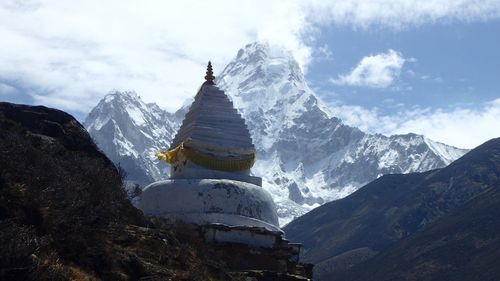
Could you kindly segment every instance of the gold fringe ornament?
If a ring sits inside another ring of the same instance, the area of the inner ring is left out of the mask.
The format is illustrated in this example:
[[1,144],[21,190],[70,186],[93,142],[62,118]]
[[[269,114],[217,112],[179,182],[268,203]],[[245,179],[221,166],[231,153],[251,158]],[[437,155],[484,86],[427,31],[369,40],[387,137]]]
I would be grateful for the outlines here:
[[171,164],[173,164],[179,161],[179,159],[185,158],[199,165],[210,169],[234,172],[235,171],[241,171],[250,169],[253,165],[255,161],[255,152],[243,156],[223,158],[223,159],[209,153],[205,153],[194,148],[195,147],[187,146],[184,141],[178,146],[168,151],[157,152],[156,155],[159,159]]

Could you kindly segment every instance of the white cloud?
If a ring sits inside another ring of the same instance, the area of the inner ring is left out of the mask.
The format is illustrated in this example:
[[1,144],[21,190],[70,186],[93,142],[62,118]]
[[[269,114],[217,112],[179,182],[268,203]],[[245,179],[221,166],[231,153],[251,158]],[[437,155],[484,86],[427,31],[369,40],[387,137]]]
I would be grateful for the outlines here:
[[483,104],[478,109],[470,109],[459,107],[451,109],[441,109],[419,108],[408,110],[400,110],[397,114],[391,115],[381,115],[377,108],[368,109],[360,106],[340,105],[332,105],[332,111],[346,123],[352,126],[356,126],[365,131],[373,133],[381,133],[386,135],[412,133],[422,134],[431,139],[462,148],[473,148],[490,139],[500,137],[500,98]]
[[363,57],[356,67],[348,74],[339,75],[336,79],[330,79],[331,82],[338,85],[361,86],[379,88],[385,88],[391,85],[395,79],[399,76],[401,69],[405,63],[405,59],[402,54],[391,49],[384,53]]
[[271,43],[284,46],[291,50],[305,70],[310,61],[315,38],[319,34],[317,26],[335,24],[366,26],[373,24],[390,27],[449,20],[472,21],[498,17],[500,8],[498,1],[445,0],[423,1],[372,1],[350,0],[339,1],[273,0],[166,1],[156,0],[141,2],[128,0],[88,1],[27,0],[23,1],[0,0],[0,80],[13,81],[24,88],[29,88],[35,103],[42,103],[74,112],[86,113],[109,89],[136,90],[148,103],[153,101],[170,110],[176,110],[187,97],[192,97],[201,80],[206,61],[212,59],[216,72],[221,70],[244,44],[257,40],[267,40]]
[[316,60],[320,61],[324,60],[328,61],[332,61],[333,59],[333,54],[330,48],[327,44],[325,44],[316,48],[315,49],[313,55]]
[[285,4],[277,0],[243,1],[184,1],[180,2],[150,1],[146,3],[134,1],[48,1],[0,1],[0,79],[17,83],[36,90],[32,97],[35,102],[73,111],[87,112],[106,93],[112,89],[137,91],[148,103],[153,101],[170,110],[178,109],[185,99],[194,95],[197,88],[202,81],[207,60],[212,59],[216,73],[223,68],[242,46],[256,40],[269,40],[272,44],[285,46],[292,51],[304,68],[310,59],[310,48],[300,40],[300,32],[308,29],[302,12],[295,0]]
[[372,26],[381,27],[389,27],[397,30],[430,23],[443,22],[463,21],[468,22],[495,19],[500,17],[500,1],[496,0],[369,0],[371,1],[361,0],[327,1],[317,0],[312,5],[309,19],[313,22],[325,25],[333,23],[341,25],[345,25],[362,28],[368,28]]

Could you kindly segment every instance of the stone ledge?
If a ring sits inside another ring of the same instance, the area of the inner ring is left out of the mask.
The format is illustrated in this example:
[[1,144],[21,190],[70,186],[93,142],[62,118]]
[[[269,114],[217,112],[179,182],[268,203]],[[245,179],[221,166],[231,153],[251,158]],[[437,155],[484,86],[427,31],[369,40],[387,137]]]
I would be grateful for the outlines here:
[[[230,272],[243,280],[312,280],[312,273],[313,265],[300,263],[299,260],[300,244],[290,242],[284,238],[283,232],[274,231],[270,231],[264,228],[238,226],[234,227],[218,224],[199,225],[182,223],[174,223],[173,226],[176,232],[190,240],[197,239],[201,240],[209,245],[214,245],[214,258],[224,261]],[[231,238],[231,235],[223,236],[217,236],[217,233],[235,234],[238,236],[247,231],[247,237],[256,236],[266,241],[265,246],[249,244],[245,241],[219,239],[222,238]]]

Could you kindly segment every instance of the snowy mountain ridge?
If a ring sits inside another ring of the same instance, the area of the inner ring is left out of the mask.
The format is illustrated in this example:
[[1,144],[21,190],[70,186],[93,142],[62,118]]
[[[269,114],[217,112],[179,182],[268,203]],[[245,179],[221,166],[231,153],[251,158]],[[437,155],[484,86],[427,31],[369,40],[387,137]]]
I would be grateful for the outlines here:
[[[415,134],[387,136],[376,134],[368,134],[342,123],[314,93],[308,86],[298,64],[290,53],[282,49],[259,43],[246,45],[218,76],[217,83],[231,99],[246,121],[257,149],[257,161],[252,170],[254,174],[263,178],[263,187],[271,193],[277,204],[281,223],[286,223],[298,216],[326,202],[344,197],[366,183],[386,173],[404,173],[424,171],[445,166],[468,151],[436,142]],[[184,107],[173,114],[164,111],[154,104],[146,104],[133,92],[112,92],[100,101],[86,119],[85,126],[101,148],[115,163],[119,163],[128,173],[130,179],[144,184],[167,177],[167,166],[155,159],[154,152],[168,147],[188,108]]]
[[159,163],[155,156],[156,152],[168,147],[178,127],[180,122],[175,115],[160,109],[155,103],[145,104],[135,92],[122,92],[114,91],[106,95],[88,115],[84,124],[91,135],[98,145],[114,163],[119,164],[127,173],[129,178],[139,183],[143,186],[162,177],[166,169],[165,165]]

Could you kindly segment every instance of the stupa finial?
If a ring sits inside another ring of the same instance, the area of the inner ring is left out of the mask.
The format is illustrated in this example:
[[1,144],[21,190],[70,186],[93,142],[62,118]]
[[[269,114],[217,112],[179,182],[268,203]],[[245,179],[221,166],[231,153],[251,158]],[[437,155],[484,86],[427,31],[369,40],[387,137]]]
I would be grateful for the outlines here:
[[204,77],[206,81],[205,83],[208,83],[214,85],[214,81],[215,77],[213,75],[213,71],[211,61],[209,61],[207,67],[206,76]]

